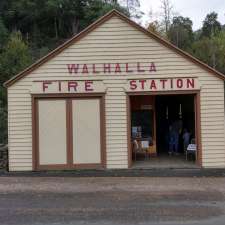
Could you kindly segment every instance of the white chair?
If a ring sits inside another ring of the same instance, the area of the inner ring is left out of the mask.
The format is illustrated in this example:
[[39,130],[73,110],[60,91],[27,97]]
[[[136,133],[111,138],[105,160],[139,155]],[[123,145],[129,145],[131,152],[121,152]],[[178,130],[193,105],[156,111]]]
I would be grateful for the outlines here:
[[149,154],[148,153],[149,145],[149,141],[148,140],[145,140],[141,141],[141,146],[142,150],[145,154],[145,159],[148,159]]
[[137,154],[143,154],[145,155],[145,159],[149,158],[148,157],[148,153],[147,150],[149,145],[148,141],[137,141],[136,139],[134,140],[133,141],[133,149],[134,159],[136,162],[137,157]]
[[188,160],[188,155],[190,154],[191,155],[195,155],[196,158],[197,149],[197,145],[195,143],[195,139],[192,139],[191,142],[191,144],[189,144],[186,150],[186,160]]

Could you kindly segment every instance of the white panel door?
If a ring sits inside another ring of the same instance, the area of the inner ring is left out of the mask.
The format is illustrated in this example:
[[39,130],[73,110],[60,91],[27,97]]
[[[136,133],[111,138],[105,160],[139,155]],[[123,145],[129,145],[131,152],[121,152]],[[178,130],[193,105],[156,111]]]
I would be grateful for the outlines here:
[[38,103],[39,115],[38,113],[39,123],[39,161],[40,165],[67,164],[67,154],[66,131],[66,100],[39,100]]
[[101,154],[100,131],[100,99],[78,99],[72,101],[72,107],[73,129],[73,160],[74,164],[101,164]]

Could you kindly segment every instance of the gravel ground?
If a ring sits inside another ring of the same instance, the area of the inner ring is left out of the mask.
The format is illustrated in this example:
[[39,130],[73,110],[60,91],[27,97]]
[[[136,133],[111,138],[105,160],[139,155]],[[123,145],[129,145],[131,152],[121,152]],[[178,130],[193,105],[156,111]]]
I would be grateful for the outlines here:
[[118,224],[144,224],[210,224],[214,223],[219,224],[224,224],[225,218],[225,178],[137,178],[118,178],[114,177],[101,178],[45,177],[0,177],[0,225],[10,224],[15,225],[37,225],[42,224],[51,225],[76,224],[74,225],[87,224],[105,225]]

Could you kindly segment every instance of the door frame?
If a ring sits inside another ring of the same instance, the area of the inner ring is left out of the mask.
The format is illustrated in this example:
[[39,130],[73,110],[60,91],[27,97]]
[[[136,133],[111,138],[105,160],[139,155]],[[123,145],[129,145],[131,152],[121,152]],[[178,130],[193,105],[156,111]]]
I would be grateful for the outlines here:
[[202,154],[201,133],[201,126],[200,101],[200,90],[196,90],[194,91],[165,91],[145,92],[127,92],[126,98],[127,114],[127,135],[128,155],[128,167],[131,168],[132,166],[132,154],[131,133],[131,111],[130,96],[139,95],[189,95],[194,95],[194,100],[195,120],[195,130],[197,149],[197,157],[196,164],[200,167],[202,167]]
[[[89,94],[83,93],[85,94],[32,94],[31,99],[32,97],[32,167],[33,171],[48,170],[63,170],[84,169],[91,169],[106,168],[106,139],[105,116],[105,93],[87,93]],[[76,99],[99,99],[100,103],[100,137],[101,163],[95,164],[96,163],[74,164],[73,161],[73,156],[72,133],[72,100]],[[41,100],[65,100],[66,104],[66,133],[67,164],[40,165],[39,158],[39,130],[38,123],[39,125],[38,110],[38,101]]]

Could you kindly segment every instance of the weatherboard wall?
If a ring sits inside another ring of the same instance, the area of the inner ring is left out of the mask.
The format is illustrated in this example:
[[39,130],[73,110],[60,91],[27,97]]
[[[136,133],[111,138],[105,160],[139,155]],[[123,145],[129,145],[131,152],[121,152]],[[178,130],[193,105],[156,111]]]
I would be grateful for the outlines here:
[[[102,80],[106,90],[105,100],[106,132],[106,164],[107,168],[128,168],[127,119],[126,96],[125,89],[128,79],[169,78],[176,78],[191,77],[198,78],[200,87],[201,130],[202,150],[202,167],[225,167],[225,132],[224,109],[224,82],[212,74],[153,39],[146,35],[118,17],[114,16],[77,42],[38,68],[22,79],[18,81],[8,88],[8,121],[9,143],[9,171],[19,171],[32,170],[32,111],[31,92],[33,81],[42,80]],[[97,67],[106,62],[115,63],[130,63],[131,69],[135,69],[135,62],[141,62],[145,63],[152,62],[156,64],[157,71],[150,73],[112,73],[107,75],[103,73],[86,75],[82,74],[69,74],[66,65],[74,63],[84,63],[91,64],[95,63]]]

